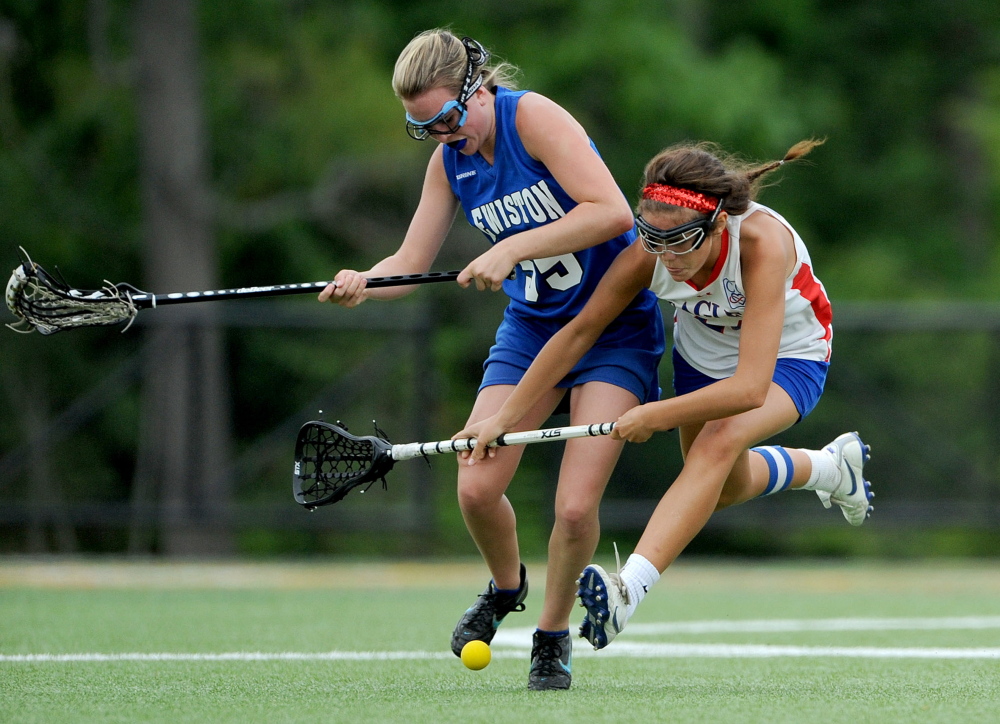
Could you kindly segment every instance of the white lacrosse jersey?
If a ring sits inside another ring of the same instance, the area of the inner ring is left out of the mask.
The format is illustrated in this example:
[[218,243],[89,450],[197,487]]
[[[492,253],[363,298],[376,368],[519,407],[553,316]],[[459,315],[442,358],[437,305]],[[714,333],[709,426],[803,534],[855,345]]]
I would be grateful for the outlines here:
[[675,282],[661,263],[656,264],[650,289],[660,298],[668,301],[675,307],[673,339],[678,352],[696,369],[709,377],[720,379],[732,376],[737,366],[742,320],[746,302],[741,272],[740,233],[742,221],[755,212],[767,213],[784,225],[793,236],[797,261],[785,284],[785,315],[778,357],[829,362],[831,354],[832,334],[832,310],[825,289],[813,272],[810,257],[803,241],[787,221],[770,208],[752,201],[747,211],[739,216],[730,215],[722,237],[722,248],[709,280],[703,288],[697,288],[691,281]]

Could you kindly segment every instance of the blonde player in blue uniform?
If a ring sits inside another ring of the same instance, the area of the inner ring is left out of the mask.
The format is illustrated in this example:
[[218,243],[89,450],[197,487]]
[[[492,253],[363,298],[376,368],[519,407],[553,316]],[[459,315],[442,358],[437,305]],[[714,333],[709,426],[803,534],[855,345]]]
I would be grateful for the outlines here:
[[[511,66],[489,64],[487,52],[478,42],[435,29],[419,35],[400,53],[392,84],[406,112],[406,130],[415,139],[435,138],[440,144],[430,158],[418,207],[399,251],[362,273],[343,269],[319,297],[349,307],[368,299],[393,299],[409,289],[365,289],[365,276],[427,272],[437,255],[459,207],[493,246],[461,271],[458,284],[507,293],[510,301],[486,362],[483,380],[468,425],[495,414],[547,340],[580,311],[615,258],[634,241],[632,210],[582,127],[563,108],[537,93],[511,90]],[[569,626],[579,572],[593,556],[599,536],[598,504],[624,444],[621,440],[567,441],[557,485],[554,526],[550,538],[545,596],[532,646],[529,685],[530,689],[566,689],[571,684],[571,640]],[[663,328],[654,294],[640,289],[586,352],[526,410],[518,429],[536,429],[568,397],[571,424],[587,424],[613,418],[642,403],[658,399],[657,366],[663,350]],[[493,577],[486,589],[458,622],[450,642],[457,657],[470,640],[490,641],[504,616],[523,609],[528,586],[518,547],[515,513],[505,494],[519,463],[522,447],[509,447],[479,467],[459,466],[458,497],[463,517]]]
[[762,178],[784,163],[805,155],[820,142],[804,141],[792,147],[781,161],[749,167],[725,156],[711,144],[682,144],[665,150],[648,162],[636,220],[642,243],[626,249],[615,262],[581,314],[551,339],[495,416],[460,431],[455,437],[477,437],[477,448],[466,455],[469,465],[489,457],[485,444],[516,425],[535,400],[579,358],[637,292],[651,290],[674,305],[674,398],[639,405],[618,418],[612,437],[642,443],[658,430],[678,429],[685,466],[659,502],[633,554],[616,574],[593,564],[582,570],[578,593],[587,613],[579,634],[601,649],[621,631],[645,594],[716,510],[787,489],[815,490],[826,507],[837,504],[851,525],[861,525],[872,510],[870,487],[862,472],[870,450],[856,433],[845,433],[821,450],[790,449],[778,446],[751,447],[798,422],[814,408],[823,390],[831,353],[832,312],[825,290],[813,272],[810,256],[798,233],[779,214],[753,200]]

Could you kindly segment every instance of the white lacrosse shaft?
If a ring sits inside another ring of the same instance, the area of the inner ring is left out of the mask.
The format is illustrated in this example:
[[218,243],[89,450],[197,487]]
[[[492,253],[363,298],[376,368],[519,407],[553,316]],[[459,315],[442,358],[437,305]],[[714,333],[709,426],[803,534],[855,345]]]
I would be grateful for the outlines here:
[[[585,437],[594,437],[610,435],[615,426],[614,422],[563,427],[503,434],[495,441],[489,443],[487,447],[496,447],[527,444]],[[413,443],[392,445],[390,453],[393,460],[400,461],[431,455],[471,451],[476,445],[476,438],[423,443]]]

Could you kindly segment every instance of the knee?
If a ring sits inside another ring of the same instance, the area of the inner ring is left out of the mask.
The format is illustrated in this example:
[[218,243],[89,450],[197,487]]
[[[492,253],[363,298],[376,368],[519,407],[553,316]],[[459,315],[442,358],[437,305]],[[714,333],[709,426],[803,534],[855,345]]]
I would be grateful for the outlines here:
[[555,511],[556,525],[565,537],[571,539],[584,538],[588,537],[598,524],[598,505],[581,504],[579,500],[566,503],[557,504]]
[[730,418],[707,422],[692,446],[690,456],[692,452],[700,457],[705,457],[723,462],[733,462],[739,454],[749,446],[739,425]]
[[498,494],[490,487],[474,481],[464,481],[460,480],[457,489],[457,494],[459,506],[463,513],[474,515],[484,513],[496,505],[503,493]]

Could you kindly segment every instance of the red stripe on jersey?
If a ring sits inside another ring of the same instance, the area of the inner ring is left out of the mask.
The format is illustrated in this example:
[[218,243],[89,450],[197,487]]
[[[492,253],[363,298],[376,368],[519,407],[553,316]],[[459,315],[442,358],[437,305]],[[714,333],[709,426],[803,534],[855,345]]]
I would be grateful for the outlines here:
[[685,281],[687,284],[696,290],[700,291],[707,287],[715,281],[721,273],[727,259],[729,251],[729,236],[728,229],[723,229],[721,240],[721,244],[720,253],[713,268],[709,279],[702,286],[698,286],[690,280]]
[[[792,283],[792,288],[798,291],[803,298],[807,299],[810,303],[814,314],[825,331],[823,338],[829,342],[832,338],[832,308],[824,289],[814,275],[811,268],[808,264],[803,263]],[[827,361],[831,358],[828,350]]]

